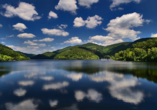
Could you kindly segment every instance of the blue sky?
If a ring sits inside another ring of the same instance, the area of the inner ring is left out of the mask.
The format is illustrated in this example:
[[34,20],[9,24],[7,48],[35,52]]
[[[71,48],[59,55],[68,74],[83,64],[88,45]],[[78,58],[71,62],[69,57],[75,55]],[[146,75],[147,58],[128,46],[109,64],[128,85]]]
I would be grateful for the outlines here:
[[0,0],[0,43],[1,43],[10,47],[17,51],[22,51],[22,52],[38,54],[48,51],[52,51],[69,46],[87,43],[87,42],[91,42],[99,44],[104,46],[116,43],[124,42],[133,41],[140,38],[153,37],[157,37],[157,12],[156,14],[157,6],[156,8],[157,0]]

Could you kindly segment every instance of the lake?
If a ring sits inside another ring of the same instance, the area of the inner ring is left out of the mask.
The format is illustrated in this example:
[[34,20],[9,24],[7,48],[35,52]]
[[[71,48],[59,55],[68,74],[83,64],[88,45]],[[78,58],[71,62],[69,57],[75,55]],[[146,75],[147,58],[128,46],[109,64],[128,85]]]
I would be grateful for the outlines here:
[[157,63],[128,62],[124,62],[108,60],[57,60],[32,60],[28,61],[6,62],[0,62],[0,110],[157,110]]

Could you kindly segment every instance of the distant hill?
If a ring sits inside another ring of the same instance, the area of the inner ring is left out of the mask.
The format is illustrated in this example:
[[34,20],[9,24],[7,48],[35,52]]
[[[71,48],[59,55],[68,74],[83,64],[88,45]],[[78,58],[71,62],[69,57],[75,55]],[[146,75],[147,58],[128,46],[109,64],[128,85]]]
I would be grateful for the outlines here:
[[64,60],[68,59],[69,60],[77,60],[75,59],[82,60],[90,60],[99,59],[99,57],[93,53],[89,51],[82,49],[76,46],[77,47],[72,47],[69,49],[61,53],[57,54],[54,58],[55,59],[59,59]]
[[20,60],[28,60],[31,58],[29,58],[23,54],[19,52],[15,51],[12,49],[4,45],[0,44],[0,61],[10,61],[17,60],[15,61]]
[[[30,58],[35,57],[33,56],[37,56],[35,54],[31,54],[20,52],[21,53]],[[17,52],[19,52],[18,50]]]
[[125,42],[114,44],[107,46],[103,46],[92,43],[89,43],[81,45],[72,46],[66,47],[62,49],[57,50],[53,52],[45,52],[45,53],[34,56],[32,59],[54,59],[58,54],[62,54],[61,53],[66,51],[74,47],[76,47],[83,50],[89,51],[93,53],[99,57],[99,58],[103,58],[107,55],[112,56],[116,54],[114,53],[117,53],[122,50],[126,50],[127,48],[131,48],[133,44],[151,39],[152,38],[142,38],[144,39],[140,39],[133,42]]

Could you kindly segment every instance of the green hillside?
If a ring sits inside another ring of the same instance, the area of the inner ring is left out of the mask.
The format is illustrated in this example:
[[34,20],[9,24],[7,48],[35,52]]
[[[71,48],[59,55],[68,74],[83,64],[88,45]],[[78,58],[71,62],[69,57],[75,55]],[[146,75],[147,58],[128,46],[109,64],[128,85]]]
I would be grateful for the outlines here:
[[152,38],[142,38],[144,39],[140,39],[133,42],[124,42],[111,45],[107,46],[103,46],[92,43],[89,43],[81,45],[72,46],[66,47],[62,49],[57,50],[53,52],[45,52],[45,53],[34,56],[32,59],[54,59],[57,55],[70,49],[74,47],[77,47],[83,50],[89,51],[93,53],[98,56],[100,57],[98,58],[109,58],[111,56],[115,55],[115,53],[119,53],[117,52],[125,50],[128,48],[131,48],[133,44],[151,39]]
[[117,60],[130,61],[148,61],[146,62],[150,61],[152,62],[157,61],[157,38],[152,38],[154,39],[147,39],[146,41],[133,43],[131,47],[132,48],[127,48],[126,50],[122,51],[119,52],[114,55],[113,59]]
[[8,47],[1,44],[0,45],[0,61],[10,61],[17,60],[15,61],[24,60],[28,60],[31,58],[29,58],[23,54],[19,52],[17,52]]
[[73,47],[61,53],[56,55],[54,58],[55,59],[59,59],[64,60],[68,59],[69,60],[77,60],[75,59],[82,60],[90,60],[99,59],[99,57],[93,53],[89,51],[76,47]]

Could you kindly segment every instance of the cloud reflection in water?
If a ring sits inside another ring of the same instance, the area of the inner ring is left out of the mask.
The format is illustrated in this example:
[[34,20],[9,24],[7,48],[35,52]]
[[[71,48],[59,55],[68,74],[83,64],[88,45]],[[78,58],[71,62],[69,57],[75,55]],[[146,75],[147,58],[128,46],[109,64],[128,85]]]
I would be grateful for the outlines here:
[[43,87],[44,90],[55,89],[53,90],[60,89],[61,89],[65,87],[69,86],[69,82],[63,81],[65,82],[61,82],[49,84],[45,84]]
[[75,97],[77,101],[82,101],[85,97],[92,101],[97,102],[95,103],[99,103],[102,99],[102,94],[93,89],[89,89],[87,94],[82,91],[76,91],[75,93]]
[[27,91],[24,89],[20,88],[20,89],[13,90],[15,91],[13,92],[16,96],[20,97],[25,95]]
[[99,82],[108,81],[110,84],[109,89],[111,96],[118,99],[119,100],[123,100],[125,102],[129,103],[138,104],[142,101],[144,96],[143,92],[142,92],[138,90],[135,90],[137,91],[131,89],[131,87],[134,87],[138,85],[138,81],[137,78],[133,77],[133,76],[125,78],[122,74],[118,74],[110,72],[105,72],[103,73],[98,75],[94,75],[90,77],[92,81]]
[[23,101],[17,104],[10,103],[6,103],[5,105],[7,110],[38,110],[36,109],[38,105],[34,104],[33,101],[34,100],[29,99],[24,101]]

